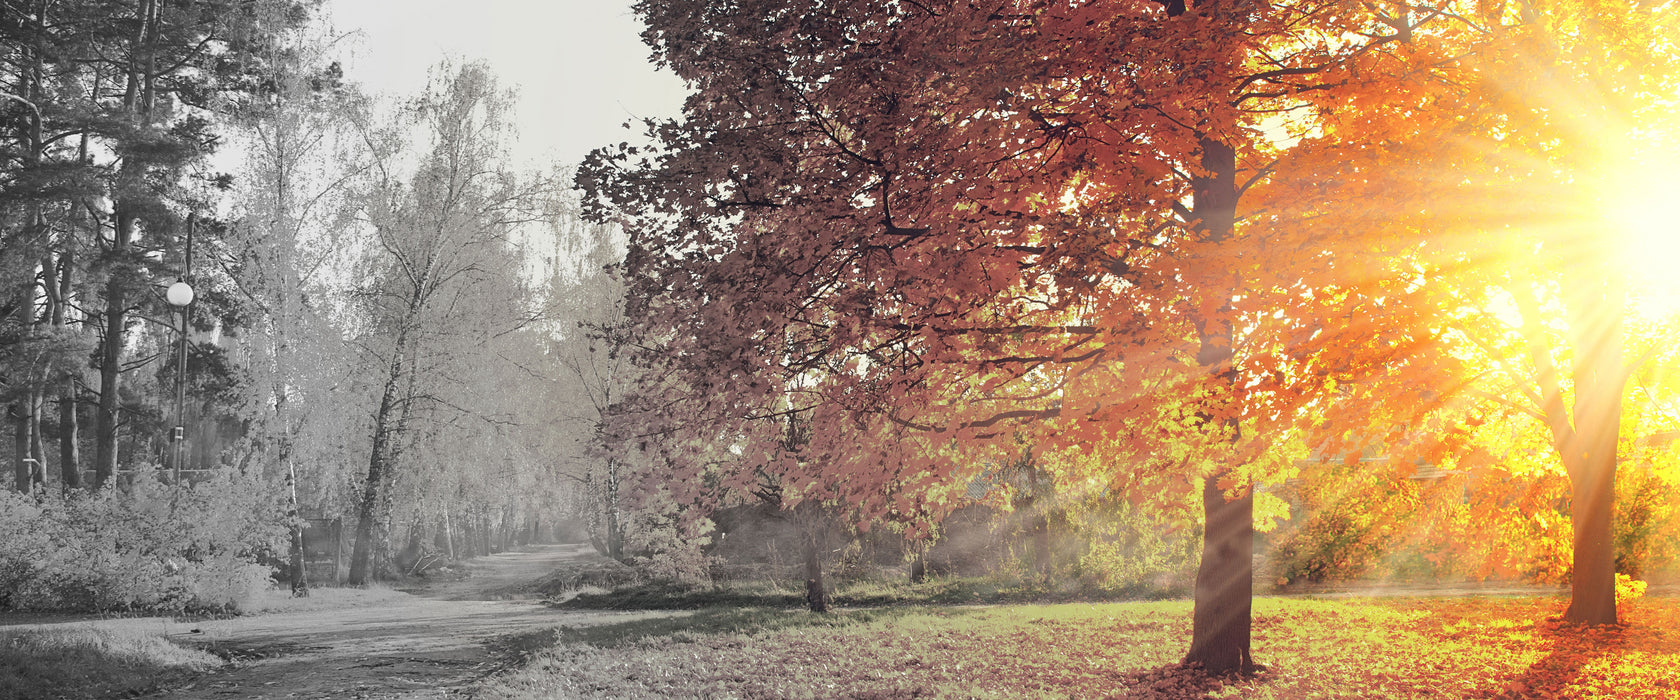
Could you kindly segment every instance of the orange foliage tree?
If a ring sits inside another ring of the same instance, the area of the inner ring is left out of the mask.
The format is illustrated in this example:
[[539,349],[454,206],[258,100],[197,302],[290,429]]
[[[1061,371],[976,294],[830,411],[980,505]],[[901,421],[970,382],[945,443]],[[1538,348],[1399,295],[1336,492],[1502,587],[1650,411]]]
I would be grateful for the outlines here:
[[[1404,195],[1383,210],[1410,220],[1430,243],[1414,261],[1429,284],[1454,287],[1433,323],[1471,374],[1444,389],[1460,410],[1443,413],[1434,430],[1438,437],[1474,448],[1467,429],[1450,421],[1469,420],[1472,427],[1497,413],[1530,417],[1549,434],[1549,445],[1569,479],[1573,535],[1569,621],[1592,624],[1615,623],[1613,522],[1617,457],[1630,444],[1622,435],[1623,398],[1630,376],[1647,357],[1626,358],[1624,340],[1629,304],[1624,248],[1629,244],[1625,208],[1649,206],[1624,194],[1639,189],[1640,150],[1669,118],[1663,111],[1676,92],[1675,8],[1643,3],[1607,3],[1578,0],[1524,0],[1516,2],[1480,2],[1455,9],[1450,28],[1431,38],[1457,48],[1446,81],[1422,103],[1405,99],[1370,105],[1344,115],[1332,128],[1366,129],[1369,123],[1405,121],[1419,133],[1410,161],[1372,181]],[[1490,458],[1490,453],[1471,451],[1469,465]]]
[[[858,520],[935,518],[987,454],[1013,454],[1020,445],[1098,450],[1114,484],[1171,498],[1201,488],[1205,522],[1189,661],[1216,672],[1249,669],[1254,483],[1277,475],[1266,455],[1280,438],[1310,431],[1345,443],[1376,415],[1396,415],[1439,401],[1424,378],[1458,372],[1428,322],[1453,290],[1422,283],[1416,222],[1346,193],[1371,193],[1372,171],[1407,157],[1394,147],[1405,123],[1329,120],[1386,98],[1426,101],[1441,87],[1443,43],[1422,40],[1449,16],[1395,2],[1258,3],[1241,1],[925,2],[691,0],[638,4],[655,56],[694,87],[682,120],[648,125],[657,146],[597,150],[579,172],[594,218],[619,220],[633,233],[626,267],[651,379],[619,411],[617,438],[657,454],[643,487],[701,504],[772,481],[787,504],[809,499],[841,505]],[[1382,400],[1328,413],[1352,381]]]

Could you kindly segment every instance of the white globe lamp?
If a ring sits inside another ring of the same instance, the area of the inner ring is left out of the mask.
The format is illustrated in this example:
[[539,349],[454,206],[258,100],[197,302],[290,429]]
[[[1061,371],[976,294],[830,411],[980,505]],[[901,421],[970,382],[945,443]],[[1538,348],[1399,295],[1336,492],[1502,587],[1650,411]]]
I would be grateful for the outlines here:
[[183,281],[177,281],[168,287],[166,293],[166,298],[169,304],[178,307],[185,307],[193,302],[195,294],[193,288],[187,283]]

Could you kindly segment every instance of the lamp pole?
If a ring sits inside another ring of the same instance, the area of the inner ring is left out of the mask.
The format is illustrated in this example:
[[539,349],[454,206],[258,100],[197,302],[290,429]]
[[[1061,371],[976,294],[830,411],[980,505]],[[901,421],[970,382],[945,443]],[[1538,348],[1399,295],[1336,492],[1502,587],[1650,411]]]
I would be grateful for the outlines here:
[[195,291],[187,281],[191,273],[193,231],[196,218],[196,214],[188,216],[185,261],[182,277],[166,290],[167,302],[181,310],[181,319],[176,382],[176,422],[172,432],[173,454],[173,483],[179,485],[185,435],[184,425],[185,393],[185,380],[187,361],[188,337],[191,305],[195,298]]

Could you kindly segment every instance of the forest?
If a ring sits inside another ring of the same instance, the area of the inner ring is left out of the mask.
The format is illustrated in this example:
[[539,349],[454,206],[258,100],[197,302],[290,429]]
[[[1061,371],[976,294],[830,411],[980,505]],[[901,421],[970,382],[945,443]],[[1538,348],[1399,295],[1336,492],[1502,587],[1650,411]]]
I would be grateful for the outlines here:
[[[360,586],[535,542],[587,542],[639,584],[715,591],[748,580],[797,580],[801,606],[825,612],[849,580],[978,578],[1054,597],[1186,596],[1192,604],[1184,662],[1217,673],[1254,673],[1255,595],[1339,581],[1519,582],[1563,589],[1562,625],[1619,625],[1645,586],[1680,582],[1680,330],[1680,3],[1567,0],[991,0],[644,0],[634,5],[653,63],[680,76],[691,92],[679,117],[631,124],[639,136],[539,170],[515,164],[512,90],[481,62],[441,61],[419,95],[377,95],[346,79],[312,0],[3,0],[0,33],[0,400],[7,406],[14,488],[0,497],[0,610],[236,611],[254,589]],[[309,545],[330,524],[341,553],[323,580]]]

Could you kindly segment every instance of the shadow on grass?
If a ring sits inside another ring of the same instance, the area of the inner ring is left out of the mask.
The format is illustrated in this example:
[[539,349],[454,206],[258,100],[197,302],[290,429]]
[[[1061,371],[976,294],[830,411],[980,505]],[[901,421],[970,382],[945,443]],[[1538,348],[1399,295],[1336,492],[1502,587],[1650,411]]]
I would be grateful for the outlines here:
[[1680,611],[1667,604],[1635,604],[1620,611],[1623,625],[1579,626],[1564,624],[1560,618],[1552,618],[1538,624],[1537,628],[1545,642],[1547,655],[1488,696],[1500,698],[1563,697],[1584,693],[1607,693],[1613,687],[1616,695],[1644,695],[1656,693],[1674,697],[1675,686],[1649,687],[1625,684],[1642,682],[1627,675],[1627,669],[1604,666],[1587,669],[1604,657],[1664,659],[1680,656]]
[[1492,697],[1498,698],[1567,697],[1567,688],[1580,677],[1582,668],[1601,657],[1624,648],[1627,629],[1624,625],[1582,626],[1567,624],[1555,617],[1540,624],[1540,632],[1548,641],[1548,654],[1532,665],[1523,673],[1510,681]]
[[596,625],[557,628],[527,635],[522,639],[509,639],[509,643],[525,649],[536,649],[556,643],[583,644],[599,648],[613,648],[648,640],[692,641],[706,636],[771,632],[798,628],[819,629],[838,629],[882,621],[888,622],[912,615],[953,618],[969,616],[974,611],[962,609],[935,609],[905,606],[890,608],[819,613],[763,607],[707,608],[685,615],[650,618]]

